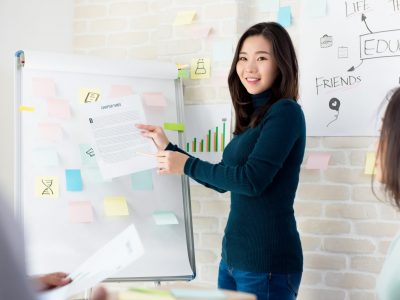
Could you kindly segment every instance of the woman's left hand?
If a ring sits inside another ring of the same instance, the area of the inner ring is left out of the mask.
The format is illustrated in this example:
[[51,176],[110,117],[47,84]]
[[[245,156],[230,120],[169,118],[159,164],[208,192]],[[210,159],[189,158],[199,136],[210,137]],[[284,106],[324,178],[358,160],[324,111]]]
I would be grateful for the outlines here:
[[158,167],[157,173],[160,174],[180,174],[180,175],[184,173],[184,168],[186,161],[190,157],[182,153],[175,151],[159,151],[157,154],[157,169]]
[[38,276],[34,277],[34,278],[38,284],[38,290],[41,291],[52,289],[58,287],[64,286],[72,281],[68,276],[68,274],[61,272],[55,272],[57,273],[52,273]]

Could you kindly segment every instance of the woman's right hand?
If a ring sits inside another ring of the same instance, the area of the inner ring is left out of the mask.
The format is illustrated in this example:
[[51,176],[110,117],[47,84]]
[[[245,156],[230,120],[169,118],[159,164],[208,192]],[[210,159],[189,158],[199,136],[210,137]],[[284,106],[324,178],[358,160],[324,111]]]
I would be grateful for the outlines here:
[[143,130],[142,131],[142,135],[145,137],[151,138],[154,142],[158,150],[161,151],[165,150],[169,143],[169,141],[163,129],[159,126],[142,124],[136,124],[135,126],[139,129]]

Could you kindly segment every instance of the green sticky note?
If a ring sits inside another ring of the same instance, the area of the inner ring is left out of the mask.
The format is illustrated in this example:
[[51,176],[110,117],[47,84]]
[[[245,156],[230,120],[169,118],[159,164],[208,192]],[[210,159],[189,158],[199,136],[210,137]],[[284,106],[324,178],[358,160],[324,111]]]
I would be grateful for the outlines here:
[[179,222],[177,218],[173,212],[169,211],[157,211],[153,213],[153,218],[156,224],[159,225],[170,225],[179,224]]
[[153,190],[152,171],[153,170],[147,170],[139,172],[131,174],[132,189],[135,190]]
[[80,152],[82,165],[90,167],[96,167],[97,165],[95,154],[93,149],[91,145],[87,144],[81,144],[79,145],[80,149]]
[[178,72],[178,77],[183,78],[189,78],[189,70],[187,69],[179,69]]
[[178,131],[183,132],[185,129],[185,125],[182,123],[164,123],[164,129],[174,131]]

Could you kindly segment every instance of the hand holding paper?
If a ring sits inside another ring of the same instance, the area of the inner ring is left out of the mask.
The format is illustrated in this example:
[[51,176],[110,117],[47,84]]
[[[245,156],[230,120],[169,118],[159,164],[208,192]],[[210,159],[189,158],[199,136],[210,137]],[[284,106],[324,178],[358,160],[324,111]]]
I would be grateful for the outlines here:
[[154,142],[158,150],[160,151],[165,149],[169,143],[169,141],[163,129],[159,126],[142,124],[136,124],[135,126],[139,129],[143,130],[142,131],[142,136],[149,138],[151,138]]
[[184,172],[184,168],[186,161],[190,157],[182,153],[174,151],[159,151],[157,154],[157,169],[158,167],[157,173],[160,174],[183,174]]

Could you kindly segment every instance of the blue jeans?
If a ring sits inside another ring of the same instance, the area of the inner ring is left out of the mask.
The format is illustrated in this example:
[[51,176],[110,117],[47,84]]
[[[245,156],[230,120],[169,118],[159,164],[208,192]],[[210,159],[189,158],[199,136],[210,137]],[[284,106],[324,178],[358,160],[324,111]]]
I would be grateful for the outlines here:
[[241,271],[229,266],[222,260],[221,261],[219,267],[218,284],[218,288],[251,293],[256,295],[258,300],[295,300],[299,289],[302,273],[291,273],[287,274],[275,273],[264,273]]

